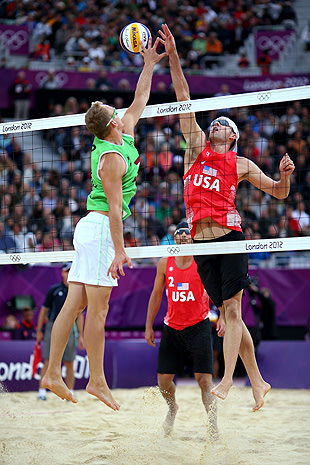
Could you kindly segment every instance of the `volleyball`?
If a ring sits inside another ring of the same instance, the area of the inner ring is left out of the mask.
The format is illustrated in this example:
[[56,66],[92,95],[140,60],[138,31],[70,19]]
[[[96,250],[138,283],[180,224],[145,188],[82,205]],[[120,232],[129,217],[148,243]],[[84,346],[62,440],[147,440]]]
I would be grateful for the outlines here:
[[122,30],[119,38],[121,46],[125,51],[136,54],[140,52],[142,43],[146,47],[147,47],[149,39],[151,36],[149,29],[144,25],[140,23],[136,22],[135,23],[131,23],[125,26]]

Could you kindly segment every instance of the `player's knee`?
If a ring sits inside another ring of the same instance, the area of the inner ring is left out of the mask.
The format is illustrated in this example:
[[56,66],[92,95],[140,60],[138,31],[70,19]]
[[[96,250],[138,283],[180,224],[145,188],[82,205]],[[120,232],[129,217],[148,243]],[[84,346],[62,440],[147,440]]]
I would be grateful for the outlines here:
[[73,315],[74,318],[76,318],[80,315],[81,311],[80,307],[76,305],[72,302],[66,301],[62,309],[63,310],[68,314]]
[[195,373],[195,377],[197,382],[199,386],[202,391],[207,392],[211,391],[212,387],[213,387],[212,380],[212,375],[210,374],[199,373]]
[[241,313],[239,308],[235,301],[234,303],[234,301],[227,303],[227,305],[225,307],[225,316],[226,322],[231,322],[236,323],[240,322],[241,324]]
[[108,306],[103,306],[105,307],[99,306],[95,306],[89,305],[87,311],[88,314],[92,315],[92,317],[96,318],[100,321],[106,322],[105,321],[105,320],[107,316],[109,308]]
[[157,378],[158,380],[158,385],[161,391],[168,391],[170,388],[173,381],[173,378],[169,375],[162,374],[158,374]]

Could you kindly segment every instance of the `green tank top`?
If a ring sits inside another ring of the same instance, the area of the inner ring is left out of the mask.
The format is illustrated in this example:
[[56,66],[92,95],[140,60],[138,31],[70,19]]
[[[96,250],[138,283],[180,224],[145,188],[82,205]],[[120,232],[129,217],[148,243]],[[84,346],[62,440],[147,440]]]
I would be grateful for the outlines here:
[[117,145],[95,137],[93,143],[91,155],[91,172],[92,190],[87,199],[87,210],[109,211],[109,208],[107,198],[104,192],[98,170],[102,154],[103,155],[110,152],[118,152],[123,158],[127,167],[126,172],[122,178],[122,189],[123,199],[122,206],[123,212],[122,219],[127,218],[131,213],[129,207],[130,201],[136,192],[136,177],[138,173],[139,165],[139,154],[134,145],[134,138],[129,135],[123,134],[123,145]]

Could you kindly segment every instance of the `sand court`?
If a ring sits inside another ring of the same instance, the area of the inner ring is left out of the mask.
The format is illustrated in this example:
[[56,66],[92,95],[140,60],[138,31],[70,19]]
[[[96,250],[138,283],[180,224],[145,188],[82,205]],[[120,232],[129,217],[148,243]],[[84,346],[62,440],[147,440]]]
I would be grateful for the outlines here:
[[286,390],[272,389],[266,398],[265,404],[259,412],[252,413],[253,402],[251,389],[247,387],[233,387],[225,401],[217,401],[220,438],[214,445],[207,437],[207,417],[200,398],[200,391],[194,383],[186,384],[180,383],[177,387],[177,398],[179,410],[173,431],[169,437],[164,436],[162,424],[168,409],[157,388],[117,389],[112,393],[122,406],[120,412],[114,412],[84,391],[77,391],[78,405],[63,401],[49,392],[47,402],[36,400],[37,392],[7,393],[2,390],[0,397],[0,461],[1,465],[90,465],[259,465],[310,465],[310,445],[309,441],[310,423],[310,390]]

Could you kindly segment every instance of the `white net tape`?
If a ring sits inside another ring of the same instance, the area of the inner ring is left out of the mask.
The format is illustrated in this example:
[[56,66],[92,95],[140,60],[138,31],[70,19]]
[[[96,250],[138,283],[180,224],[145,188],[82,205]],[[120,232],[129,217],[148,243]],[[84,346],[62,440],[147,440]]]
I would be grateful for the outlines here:
[[[142,114],[141,118],[172,115],[184,113],[197,112],[215,110],[226,108],[235,108],[245,106],[252,106],[269,104],[307,99],[310,99],[310,85],[290,88],[231,95],[219,97],[208,98],[179,102],[151,105],[147,106]],[[27,132],[32,131],[74,126],[85,125],[85,114],[77,114],[75,115],[70,115],[54,117],[4,123],[0,125],[0,134]],[[118,112],[121,118],[126,110],[121,108]]]
[[[158,257],[177,256],[205,255],[214,254],[230,254],[264,252],[282,252],[296,250],[310,250],[310,237],[301,237],[297,238],[262,239],[258,240],[234,241],[193,244],[148,246],[142,247],[134,247],[126,248],[126,253],[133,259],[138,259]],[[73,261],[74,251],[56,251],[54,252],[47,252],[0,254],[0,264],[20,264]]]

